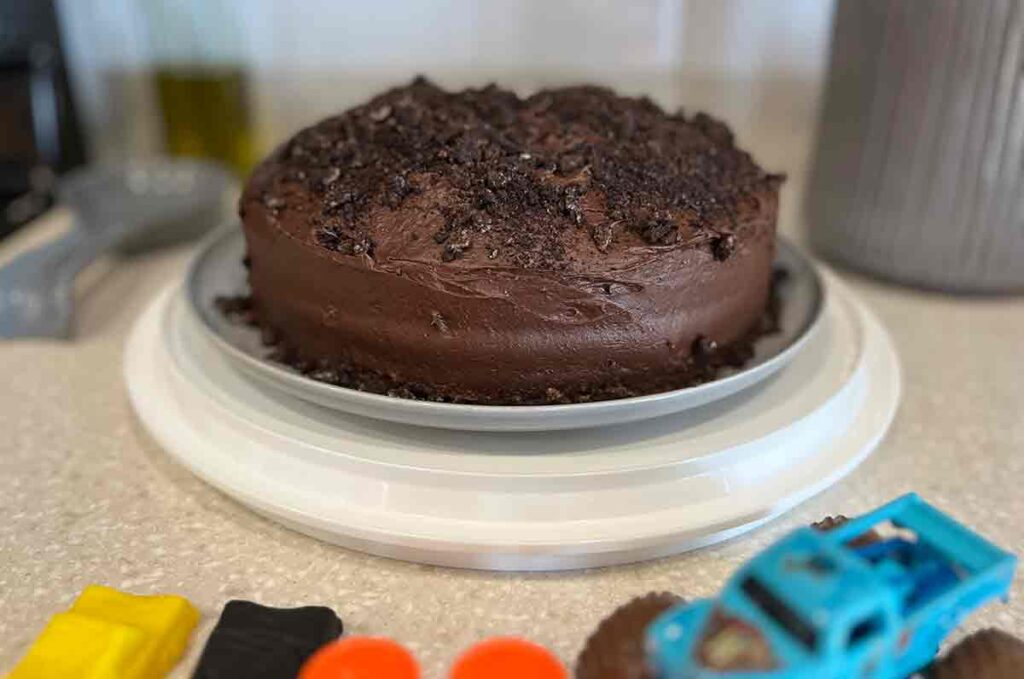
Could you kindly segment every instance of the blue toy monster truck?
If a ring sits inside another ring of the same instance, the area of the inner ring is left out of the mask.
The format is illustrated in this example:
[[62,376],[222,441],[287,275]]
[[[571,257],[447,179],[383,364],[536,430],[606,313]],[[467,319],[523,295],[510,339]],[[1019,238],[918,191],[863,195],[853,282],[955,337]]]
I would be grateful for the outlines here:
[[[658,679],[699,679],[715,677],[774,679],[869,677],[880,679],[906,677],[932,662],[943,639],[973,610],[993,599],[1007,597],[1017,559],[914,495],[910,494],[826,532],[810,528],[798,529],[754,558],[735,574],[717,598],[678,605],[657,618],[646,630],[647,663]],[[888,536],[873,532],[880,528],[890,528]]]

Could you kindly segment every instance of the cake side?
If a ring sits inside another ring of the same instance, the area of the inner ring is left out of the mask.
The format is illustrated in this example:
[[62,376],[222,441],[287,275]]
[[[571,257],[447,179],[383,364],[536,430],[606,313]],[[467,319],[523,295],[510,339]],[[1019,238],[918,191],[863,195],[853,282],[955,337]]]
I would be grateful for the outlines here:
[[765,329],[780,178],[760,171],[746,153],[736,150],[725,127],[702,115],[693,120],[665,115],[647,101],[624,99],[593,87],[543,92],[523,101],[494,88],[451,95],[420,81],[301,132],[256,169],[240,202],[249,251],[254,315],[285,361],[339,384],[409,396],[484,403],[528,403],[584,400],[662,391],[709,379],[720,365],[742,363],[753,339]]

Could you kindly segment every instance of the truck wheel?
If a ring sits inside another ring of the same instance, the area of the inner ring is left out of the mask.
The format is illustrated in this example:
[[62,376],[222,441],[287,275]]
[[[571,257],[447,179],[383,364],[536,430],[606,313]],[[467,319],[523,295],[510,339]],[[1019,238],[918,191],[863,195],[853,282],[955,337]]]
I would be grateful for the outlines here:
[[646,629],[657,617],[669,609],[683,602],[682,597],[666,592],[653,592],[636,598],[621,606],[601,622],[588,639],[577,659],[575,679],[650,679],[645,660],[644,637]]
[[[811,524],[811,527],[822,532],[826,532],[839,527],[844,524],[849,520],[846,516],[839,515],[829,516]],[[878,541],[882,538],[876,531],[872,530],[856,538],[849,543],[852,547],[861,547]]]
[[1024,642],[1011,635],[996,629],[986,629],[968,636],[957,644],[940,660],[934,664],[928,676],[932,679],[1015,679],[1024,676]]

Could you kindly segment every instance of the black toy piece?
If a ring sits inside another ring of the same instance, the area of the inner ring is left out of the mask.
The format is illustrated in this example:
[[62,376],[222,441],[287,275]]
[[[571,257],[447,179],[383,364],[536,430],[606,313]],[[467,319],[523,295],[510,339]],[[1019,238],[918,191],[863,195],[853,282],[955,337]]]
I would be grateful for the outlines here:
[[332,609],[319,606],[311,606],[287,609],[268,607],[250,601],[233,600],[228,602],[206,644],[193,677],[197,679],[224,679],[242,677],[250,679],[294,679],[307,658],[323,645],[338,638],[343,630],[342,622]]

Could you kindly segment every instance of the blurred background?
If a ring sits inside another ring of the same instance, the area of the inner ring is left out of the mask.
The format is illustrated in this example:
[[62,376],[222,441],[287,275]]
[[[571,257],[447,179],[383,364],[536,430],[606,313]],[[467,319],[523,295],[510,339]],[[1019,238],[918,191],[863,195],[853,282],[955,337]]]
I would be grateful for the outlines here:
[[973,293],[1024,290],[1024,203],[1018,195],[1024,174],[1024,5],[1020,0],[593,0],[389,0],[372,3],[340,0],[0,0],[0,235],[47,209],[58,174],[85,162],[112,164],[166,154],[214,159],[242,180],[256,161],[297,130],[421,73],[451,89],[497,82],[526,94],[543,87],[593,81],[631,95],[647,94],[669,110],[704,111],[724,119],[765,169],[786,174],[779,228],[837,264],[919,287]]
[[[2,163],[21,165],[4,188],[6,202],[34,183],[43,194],[53,177],[39,165],[60,170],[83,161],[112,161],[166,153],[213,156],[243,176],[252,163],[299,128],[361,101],[383,88],[424,74],[447,87],[481,86],[493,80],[526,94],[540,87],[586,81],[605,84],[627,94],[648,94],[668,109],[705,110],[725,119],[765,167],[778,172],[803,163],[809,151],[827,55],[833,3],[827,0],[633,0],[629,3],[588,0],[391,0],[380,2],[321,0],[1,0],[0,37],[6,74],[0,85],[3,115],[20,119],[20,127],[3,122]],[[47,104],[38,82],[53,78],[58,104]],[[38,201],[7,214],[7,223],[23,222]],[[30,62],[44,48],[52,62],[43,75]],[[57,127],[59,132],[40,134],[40,128]],[[25,143],[38,138],[34,150]]]

